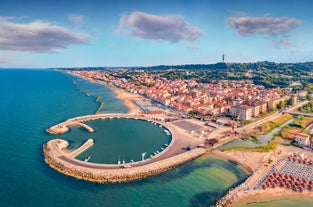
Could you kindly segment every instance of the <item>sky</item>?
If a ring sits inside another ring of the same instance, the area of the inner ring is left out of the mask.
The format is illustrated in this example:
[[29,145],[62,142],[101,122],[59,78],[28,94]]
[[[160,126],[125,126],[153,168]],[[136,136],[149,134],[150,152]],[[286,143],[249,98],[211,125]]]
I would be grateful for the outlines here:
[[225,53],[225,62],[255,62],[259,61],[288,62],[302,62],[313,61],[313,1],[309,0],[145,0],[40,0],[0,0],[0,68],[48,68],[71,67],[98,67],[107,66],[111,67],[195,64],[209,64],[223,61],[221,56]]

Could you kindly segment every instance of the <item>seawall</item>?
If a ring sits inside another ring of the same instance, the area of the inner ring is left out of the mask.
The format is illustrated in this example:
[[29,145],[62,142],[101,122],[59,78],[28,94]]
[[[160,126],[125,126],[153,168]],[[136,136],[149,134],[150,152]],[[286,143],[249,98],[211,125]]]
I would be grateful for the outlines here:
[[143,164],[139,166],[132,167],[131,164],[127,165],[105,165],[89,163],[73,159],[69,157],[64,155],[64,151],[61,149],[67,146],[64,140],[52,140],[44,144],[43,149],[45,158],[45,162],[53,168],[62,173],[76,178],[100,183],[105,183],[124,182],[138,179],[143,178],[161,173],[174,168],[187,162],[197,158],[202,155],[206,153],[206,149],[201,148],[197,148],[172,157],[167,158],[154,162],[147,164]]

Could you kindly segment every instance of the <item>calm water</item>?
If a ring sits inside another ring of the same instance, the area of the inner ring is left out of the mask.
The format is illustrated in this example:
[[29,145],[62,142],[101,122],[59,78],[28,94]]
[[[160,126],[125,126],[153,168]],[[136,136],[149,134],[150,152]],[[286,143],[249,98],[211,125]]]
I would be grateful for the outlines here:
[[138,161],[142,159],[142,153],[146,152],[146,158],[149,158],[153,153],[157,151],[161,152],[165,147],[164,144],[169,144],[172,137],[165,134],[163,126],[161,129],[158,125],[154,125],[144,120],[124,119],[106,119],[104,120],[99,120],[88,122],[86,123],[96,131],[90,134],[85,130],[81,130],[81,128],[77,128],[64,135],[64,139],[74,142],[78,139],[83,138],[84,141],[89,138],[94,139],[95,143],[92,147],[77,157],[78,159],[82,160],[89,156],[91,157],[90,162],[116,164],[118,160],[123,161],[130,162],[131,160]]
[[[119,184],[107,184],[101,185],[78,180],[59,173],[47,166],[43,161],[42,144],[49,140],[58,137],[44,133],[46,128],[68,118],[94,113],[100,103],[95,103],[95,97],[86,96],[75,88],[71,81],[59,72],[48,70],[0,70],[0,114],[1,118],[0,131],[0,150],[1,154],[0,177],[0,183],[1,189],[0,193],[1,207],[25,206],[103,206],[123,207],[128,206],[175,206],[179,207],[188,206],[207,206],[214,203],[216,199],[232,185],[245,178],[246,174],[233,163],[211,158],[195,160],[180,167],[162,174],[134,182]],[[121,101],[116,99],[111,94],[106,101],[106,95],[101,98],[106,103],[110,102],[115,106],[122,105]],[[78,139],[71,138],[73,145],[80,143]],[[126,111],[123,105],[120,112]],[[109,104],[105,110],[110,111]],[[116,107],[111,109],[116,112]],[[87,86],[93,86],[89,82]],[[103,88],[104,91],[109,89]]]

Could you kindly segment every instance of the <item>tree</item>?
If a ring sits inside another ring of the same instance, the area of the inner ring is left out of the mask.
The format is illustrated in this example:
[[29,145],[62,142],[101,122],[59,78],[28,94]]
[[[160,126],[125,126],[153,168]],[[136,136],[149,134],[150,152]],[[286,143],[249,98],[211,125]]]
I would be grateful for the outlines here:
[[295,97],[292,95],[290,99],[288,100],[287,105],[292,106],[295,104]]

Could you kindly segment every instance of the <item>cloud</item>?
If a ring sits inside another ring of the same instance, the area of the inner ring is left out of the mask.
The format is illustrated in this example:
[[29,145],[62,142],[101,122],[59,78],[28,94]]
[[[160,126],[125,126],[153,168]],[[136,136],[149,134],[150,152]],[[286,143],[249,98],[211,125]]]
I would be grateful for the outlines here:
[[70,45],[86,43],[90,37],[88,35],[75,33],[69,29],[46,22],[38,21],[27,23],[16,23],[8,20],[4,18],[0,18],[0,49],[5,50],[18,51],[35,52],[40,53],[55,52]]
[[298,27],[302,23],[298,20],[293,18],[285,17],[274,18],[268,17],[255,17],[243,16],[241,17],[231,17],[227,19],[229,26],[235,29],[239,34],[243,36],[247,36],[255,34],[263,34],[271,37],[274,42],[279,44],[281,42],[283,47],[291,44],[286,38],[289,31]]
[[202,35],[202,31],[186,22],[183,16],[179,15],[153,15],[142,12],[134,12],[128,15],[121,15],[118,31],[139,38],[144,39],[148,39],[158,41],[167,41],[175,43],[183,40],[188,41],[192,41],[197,39]]
[[79,25],[82,25],[84,23],[85,17],[82,15],[72,14],[68,14],[68,20]]

